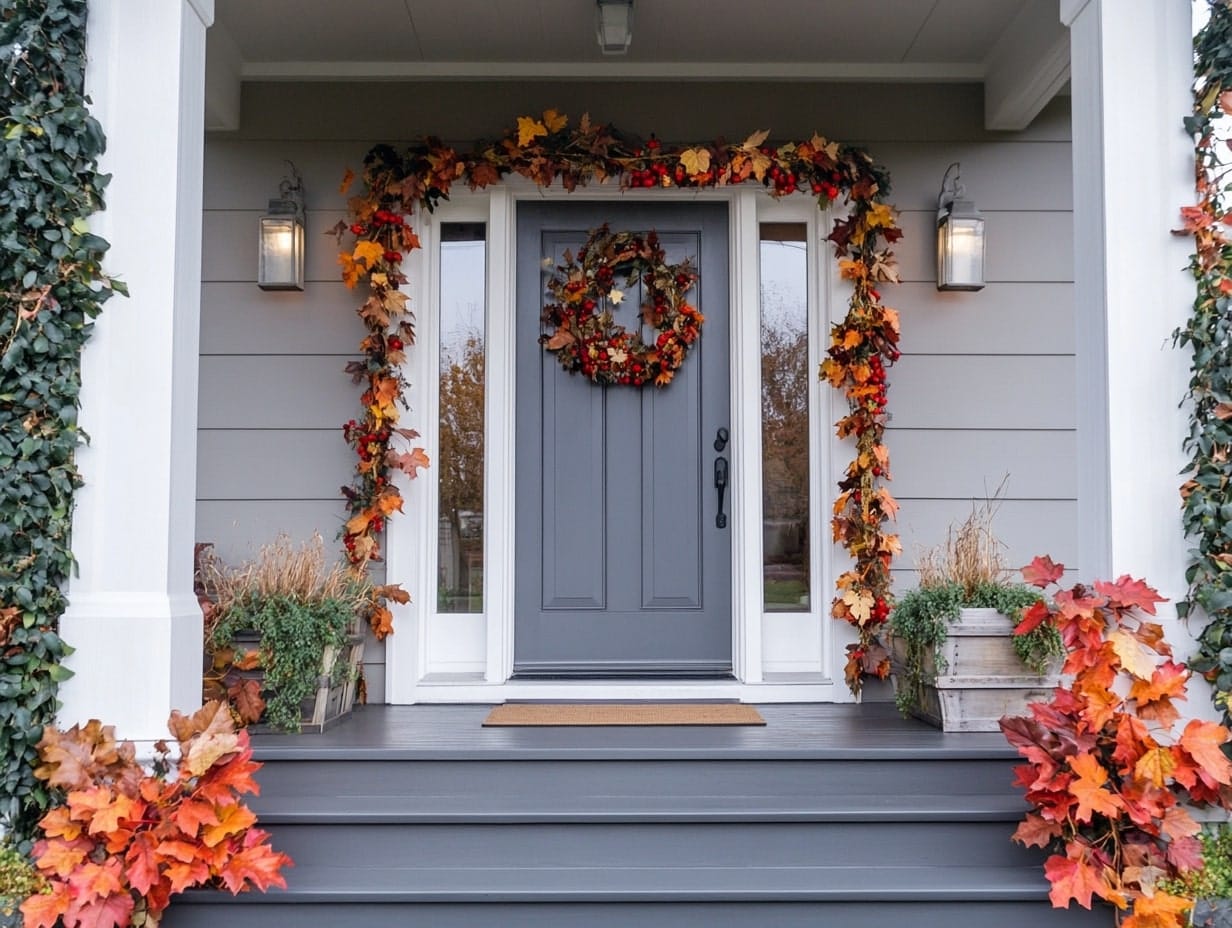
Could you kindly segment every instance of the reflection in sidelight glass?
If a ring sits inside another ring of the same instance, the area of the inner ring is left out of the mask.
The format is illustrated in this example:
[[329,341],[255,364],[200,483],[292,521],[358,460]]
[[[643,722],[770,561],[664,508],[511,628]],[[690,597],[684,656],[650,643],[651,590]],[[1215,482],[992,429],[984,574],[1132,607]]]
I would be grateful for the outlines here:
[[808,355],[808,249],[805,223],[764,223],[760,226],[761,384],[763,520],[763,582],[765,611],[804,612],[810,611],[809,399],[811,388]]
[[441,229],[440,282],[440,323],[439,450],[435,466],[439,489],[437,612],[445,613],[479,613],[483,611],[485,320],[486,290],[486,231],[483,223],[443,223]]

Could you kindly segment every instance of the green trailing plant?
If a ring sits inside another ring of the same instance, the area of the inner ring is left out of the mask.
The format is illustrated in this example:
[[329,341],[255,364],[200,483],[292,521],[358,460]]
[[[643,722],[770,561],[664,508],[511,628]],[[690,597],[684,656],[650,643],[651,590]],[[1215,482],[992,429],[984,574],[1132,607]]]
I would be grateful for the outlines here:
[[1229,698],[1232,694],[1232,496],[1232,353],[1232,244],[1227,233],[1228,155],[1225,118],[1232,110],[1232,9],[1226,0],[1211,2],[1208,21],[1195,38],[1194,112],[1185,119],[1185,129],[1195,137],[1195,178],[1197,203],[1182,209],[1184,228],[1194,236],[1195,246],[1189,265],[1197,287],[1189,321],[1174,334],[1175,342],[1192,353],[1187,400],[1189,426],[1184,448],[1189,457],[1188,477],[1182,487],[1184,528],[1192,543],[1187,571],[1188,593],[1176,606],[1181,617],[1203,613],[1207,622],[1199,638],[1198,652],[1190,665],[1212,684],[1215,704],[1229,721]]
[[0,205],[0,827],[26,849],[35,824],[51,803],[51,792],[32,775],[43,727],[55,718],[57,685],[68,675],[60,663],[69,650],[57,631],[66,602],[62,591],[73,564],[69,539],[74,491],[82,482],[73,458],[82,436],[77,424],[81,352],[103,303],[123,286],[109,278],[100,265],[108,244],[88,230],[87,217],[103,208],[102,194],[107,179],[96,170],[105,135],[88,111],[83,93],[87,0],[8,0],[0,4]]
[[[908,713],[920,705],[923,689],[930,681],[929,666],[942,673],[947,669],[939,648],[947,641],[949,625],[958,620],[963,608],[989,608],[1008,616],[1016,625],[1024,610],[1041,599],[1036,592],[1025,587],[993,582],[979,584],[969,590],[957,583],[951,582],[938,585],[922,586],[905,594],[896,604],[891,616],[891,632],[906,642],[905,658],[895,698],[900,711]],[[1041,674],[1063,654],[1063,646],[1054,626],[1040,626],[1028,633],[1012,639],[1014,650],[1023,664],[1034,673]]]
[[8,925],[15,922],[18,905],[27,898],[44,890],[46,885],[44,880],[28,857],[12,844],[0,842],[0,925]]
[[[212,669],[206,675],[206,697],[223,695],[230,700],[237,716],[244,722],[263,721],[286,732],[301,730],[301,703],[315,694],[324,671],[332,684],[341,683],[351,671],[344,661],[335,659],[328,667],[322,665],[328,648],[338,654],[357,632],[359,620],[371,605],[371,586],[341,564],[326,567],[323,541],[318,535],[297,548],[284,535],[262,548],[255,560],[231,569],[207,554],[200,559],[199,572],[204,590],[214,599],[213,608],[207,610],[206,646],[212,657]],[[259,642],[245,646],[244,632],[254,634]]]
[[[951,625],[958,620],[964,608],[989,608],[1005,615],[1017,625],[1024,610],[1041,600],[1038,591],[1009,581],[1010,574],[1002,559],[1003,546],[991,529],[996,507],[995,496],[956,527],[950,529],[945,544],[923,550],[917,557],[920,585],[900,598],[890,616],[891,634],[905,643],[895,698],[898,708],[906,715],[921,706],[925,688],[933,675],[947,670],[941,651]],[[1055,626],[1042,625],[1012,639],[1014,650],[1024,667],[1040,675],[1065,652]]]
[[1165,892],[1193,899],[1215,899],[1232,900],[1232,827],[1227,822],[1205,827],[1198,837],[1202,853],[1202,866],[1198,869],[1186,872],[1176,879],[1166,881],[1161,885]]

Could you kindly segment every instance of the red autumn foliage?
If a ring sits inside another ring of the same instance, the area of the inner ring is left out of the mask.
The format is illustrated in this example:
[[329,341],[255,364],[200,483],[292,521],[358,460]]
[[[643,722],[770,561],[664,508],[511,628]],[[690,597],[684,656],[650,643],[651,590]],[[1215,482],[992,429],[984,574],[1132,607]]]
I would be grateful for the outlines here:
[[[1185,698],[1190,670],[1173,660],[1161,626],[1149,618],[1163,598],[1145,582],[1128,577],[1054,592],[1052,605],[1029,617],[1032,623],[1055,622],[1068,650],[1063,671],[1073,679],[1068,687],[1058,687],[1050,701],[1030,705],[1030,717],[1004,717],[1001,731],[1027,762],[1015,768],[1016,778],[1032,808],[1013,836],[1018,843],[1054,850],[1044,865],[1054,907],[1067,907],[1072,900],[1089,909],[1094,898],[1104,899],[1122,913],[1121,928],[1183,928],[1191,901],[1165,892],[1159,884],[1201,866],[1200,828],[1187,809],[1192,806],[1232,807],[1232,765],[1223,749],[1232,736],[1219,724],[1192,719],[1177,733],[1178,712],[1172,701]],[[1059,580],[1064,566],[1038,557],[1022,572],[1027,580],[1044,589]]]

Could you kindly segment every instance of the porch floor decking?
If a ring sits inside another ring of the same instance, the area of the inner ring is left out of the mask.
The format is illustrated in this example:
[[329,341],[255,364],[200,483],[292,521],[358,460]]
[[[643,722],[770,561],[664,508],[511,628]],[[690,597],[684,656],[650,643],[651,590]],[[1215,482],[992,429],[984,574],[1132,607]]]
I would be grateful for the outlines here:
[[262,761],[325,759],[555,759],[595,760],[635,757],[643,759],[880,759],[887,760],[912,758],[1013,760],[1018,756],[1000,733],[943,733],[922,722],[902,717],[891,702],[863,704],[758,704],[766,726],[482,728],[491,705],[358,706],[352,718],[323,733],[297,736],[263,735],[253,736],[254,753]]

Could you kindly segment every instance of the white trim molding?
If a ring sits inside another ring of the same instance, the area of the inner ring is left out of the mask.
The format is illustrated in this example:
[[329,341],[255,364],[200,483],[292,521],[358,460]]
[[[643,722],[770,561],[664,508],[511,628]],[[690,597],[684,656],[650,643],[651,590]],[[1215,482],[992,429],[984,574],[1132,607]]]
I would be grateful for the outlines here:
[[113,299],[100,318],[83,355],[82,427],[92,441],[77,457],[86,486],[77,494],[72,545],[81,570],[69,583],[69,607],[61,622],[61,634],[76,651],[65,663],[76,675],[62,686],[60,720],[65,724],[98,718],[115,725],[122,736],[144,741],[162,737],[171,708],[191,711],[201,703],[201,614],[192,590],[195,513],[197,392],[201,259],[205,37],[213,0],[90,0],[86,88],[109,143],[100,168],[114,175],[107,192],[107,209],[91,219],[91,228],[112,243],[105,266],[129,286],[130,299]]
[[[395,613],[398,632],[386,641],[386,697],[391,703],[492,701],[515,698],[735,698],[769,701],[844,701],[852,699],[842,681],[840,631],[824,610],[832,578],[827,513],[835,439],[828,438],[832,399],[817,381],[810,397],[813,469],[811,473],[814,595],[808,612],[763,615],[761,531],[757,528],[737,534],[732,547],[734,681],[510,681],[513,667],[514,580],[513,469],[515,382],[514,322],[516,206],[522,200],[562,198],[570,194],[513,179],[480,194],[460,192],[417,225],[424,248],[414,253],[420,263],[407,269],[415,287],[411,301],[426,310],[420,313],[419,350],[411,353],[408,370],[424,442],[434,454],[438,397],[439,229],[442,222],[481,221],[487,222],[486,400],[484,615],[435,614],[436,480],[422,478],[404,487],[408,510],[421,516],[392,521],[386,541],[389,575],[406,581],[417,601]],[[827,268],[833,262],[821,234],[823,216],[813,203],[775,201],[764,191],[744,187],[711,191],[657,190],[655,200],[727,202],[730,210],[731,275],[733,522],[738,525],[761,526],[759,221],[797,221],[807,224],[810,261],[810,368],[816,368],[834,310],[827,304],[835,286]],[[571,196],[616,201],[631,195],[601,184]]]
[[[1187,354],[1172,347],[1171,333],[1184,322],[1192,296],[1192,282],[1185,270],[1190,243],[1169,231],[1177,226],[1179,207],[1192,199],[1193,154],[1179,121],[1189,109],[1192,74],[1191,11],[1188,0],[1066,0],[1060,12],[1071,29],[1075,248],[1075,304],[1078,309],[1078,396],[1080,557],[1083,576],[1143,575],[1172,600],[1183,592],[1186,549],[1179,513],[1178,487],[1185,462],[1182,446],[1186,425],[1176,406],[1187,390]],[[1126,145],[1127,126],[1150,145]]]

